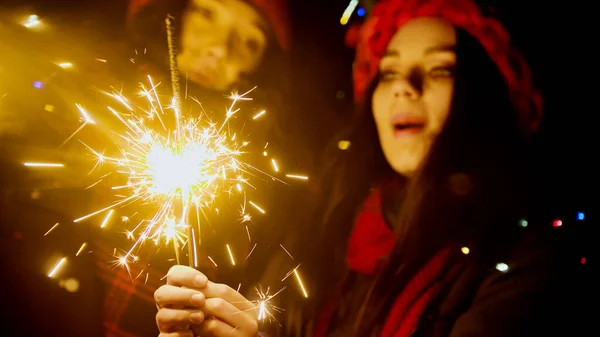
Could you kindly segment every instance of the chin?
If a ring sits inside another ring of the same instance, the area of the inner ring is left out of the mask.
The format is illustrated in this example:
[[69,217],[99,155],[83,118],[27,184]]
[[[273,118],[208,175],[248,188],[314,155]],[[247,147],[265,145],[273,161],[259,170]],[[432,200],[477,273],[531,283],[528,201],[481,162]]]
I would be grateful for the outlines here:
[[405,158],[397,158],[393,161],[389,161],[390,165],[395,172],[402,176],[409,177],[413,176],[418,169],[419,168],[420,160],[416,160],[416,158],[409,158],[403,157]]
[[404,177],[408,178],[412,177],[415,173],[416,172],[416,168],[414,168],[410,167],[410,168],[402,166],[403,167],[392,166],[394,167],[392,167],[395,172]]

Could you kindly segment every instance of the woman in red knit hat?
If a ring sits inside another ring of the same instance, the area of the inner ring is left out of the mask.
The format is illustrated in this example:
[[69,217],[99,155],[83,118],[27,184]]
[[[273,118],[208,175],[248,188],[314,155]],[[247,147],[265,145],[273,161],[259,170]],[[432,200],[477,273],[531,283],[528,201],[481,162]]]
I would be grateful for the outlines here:
[[[569,325],[578,308],[565,306],[567,299],[576,300],[576,293],[569,293],[568,280],[577,280],[578,258],[558,249],[552,223],[534,209],[529,170],[530,140],[540,120],[542,105],[528,66],[521,54],[513,47],[505,27],[471,0],[380,0],[364,28],[355,65],[356,94],[364,109],[343,139],[350,140],[350,149],[338,152],[329,174],[331,203],[322,206],[321,221],[307,221],[303,228],[291,228],[287,247],[301,264],[310,296],[307,301],[292,290],[279,296],[276,304],[284,309],[282,327],[272,335],[289,336],[371,336],[394,337],[423,336],[527,336],[572,335],[579,326]],[[160,308],[156,318],[162,336],[257,336],[258,330],[255,309],[240,293],[226,286],[210,282],[202,273],[179,265],[169,272],[166,284],[154,293]],[[288,270],[274,259],[260,284],[274,287]]]

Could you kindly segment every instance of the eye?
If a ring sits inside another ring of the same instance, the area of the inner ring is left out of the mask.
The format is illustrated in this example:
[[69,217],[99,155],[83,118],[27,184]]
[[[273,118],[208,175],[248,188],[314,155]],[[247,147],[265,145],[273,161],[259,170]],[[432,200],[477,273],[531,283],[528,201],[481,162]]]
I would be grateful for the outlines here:
[[380,73],[379,77],[379,81],[382,82],[394,81],[394,80],[398,79],[398,73],[394,71],[390,70],[382,70]]
[[259,43],[257,40],[253,39],[249,39],[246,41],[246,45],[249,50],[254,53],[258,51],[259,49]]
[[452,78],[454,75],[454,66],[441,66],[439,67],[435,67],[429,70],[428,75],[433,78]]
[[214,11],[208,8],[198,6],[193,9],[196,11],[196,12],[204,17],[208,20],[212,20],[214,16]]

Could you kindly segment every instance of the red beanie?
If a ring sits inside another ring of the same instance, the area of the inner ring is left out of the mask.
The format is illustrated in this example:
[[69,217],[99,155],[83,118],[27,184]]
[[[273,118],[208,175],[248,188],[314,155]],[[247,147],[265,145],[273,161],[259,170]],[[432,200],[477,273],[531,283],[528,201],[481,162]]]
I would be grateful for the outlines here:
[[144,7],[152,1],[153,0],[129,0],[129,3],[127,15],[127,19],[128,21]]
[[268,20],[277,38],[280,45],[284,50],[288,50],[290,46],[290,27],[289,10],[287,4],[287,0],[245,0],[252,4],[262,12]]
[[356,60],[353,71],[355,88],[355,96],[358,100],[362,100],[369,82],[373,80],[378,70],[379,62],[388,44],[398,29],[409,20],[418,17],[441,17],[467,32],[478,40],[498,67],[507,84],[514,103],[520,113],[522,123],[524,127],[535,130],[539,124],[542,114],[542,99],[540,93],[533,85],[532,74],[528,65],[522,54],[511,45],[510,36],[501,23],[492,17],[483,15],[480,8],[471,0],[381,0],[375,5],[371,17],[365,22],[357,36],[356,32],[350,33],[356,36]]
[[[290,28],[289,13],[287,5],[287,0],[244,0],[259,10],[265,17],[268,21],[281,47],[285,50],[289,49],[290,43]],[[137,12],[150,3],[157,0],[129,0],[128,16],[128,20],[134,16]],[[171,0],[162,0],[166,2]]]

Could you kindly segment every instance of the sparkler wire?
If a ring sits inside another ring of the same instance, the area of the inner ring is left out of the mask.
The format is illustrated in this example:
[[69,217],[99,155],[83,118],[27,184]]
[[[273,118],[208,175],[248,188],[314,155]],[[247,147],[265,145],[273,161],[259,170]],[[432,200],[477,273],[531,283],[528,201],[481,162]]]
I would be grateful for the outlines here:
[[[179,120],[181,117],[182,110],[181,97],[181,92],[179,80],[179,74],[177,60],[177,50],[174,23],[175,18],[169,14],[165,20],[166,24],[169,55],[171,82],[173,94],[173,106],[175,110],[177,121],[177,136],[180,136],[181,132]],[[190,212],[191,196],[185,196],[182,190],[182,200],[184,200],[182,219],[187,228],[188,263],[189,267],[195,267],[194,261],[197,261],[196,255],[194,232],[190,222]],[[175,243],[175,250],[178,251],[178,247]],[[199,231],[198,231],[197,235],[201,235]],[[179,265],[179,257],[177,261]]]

